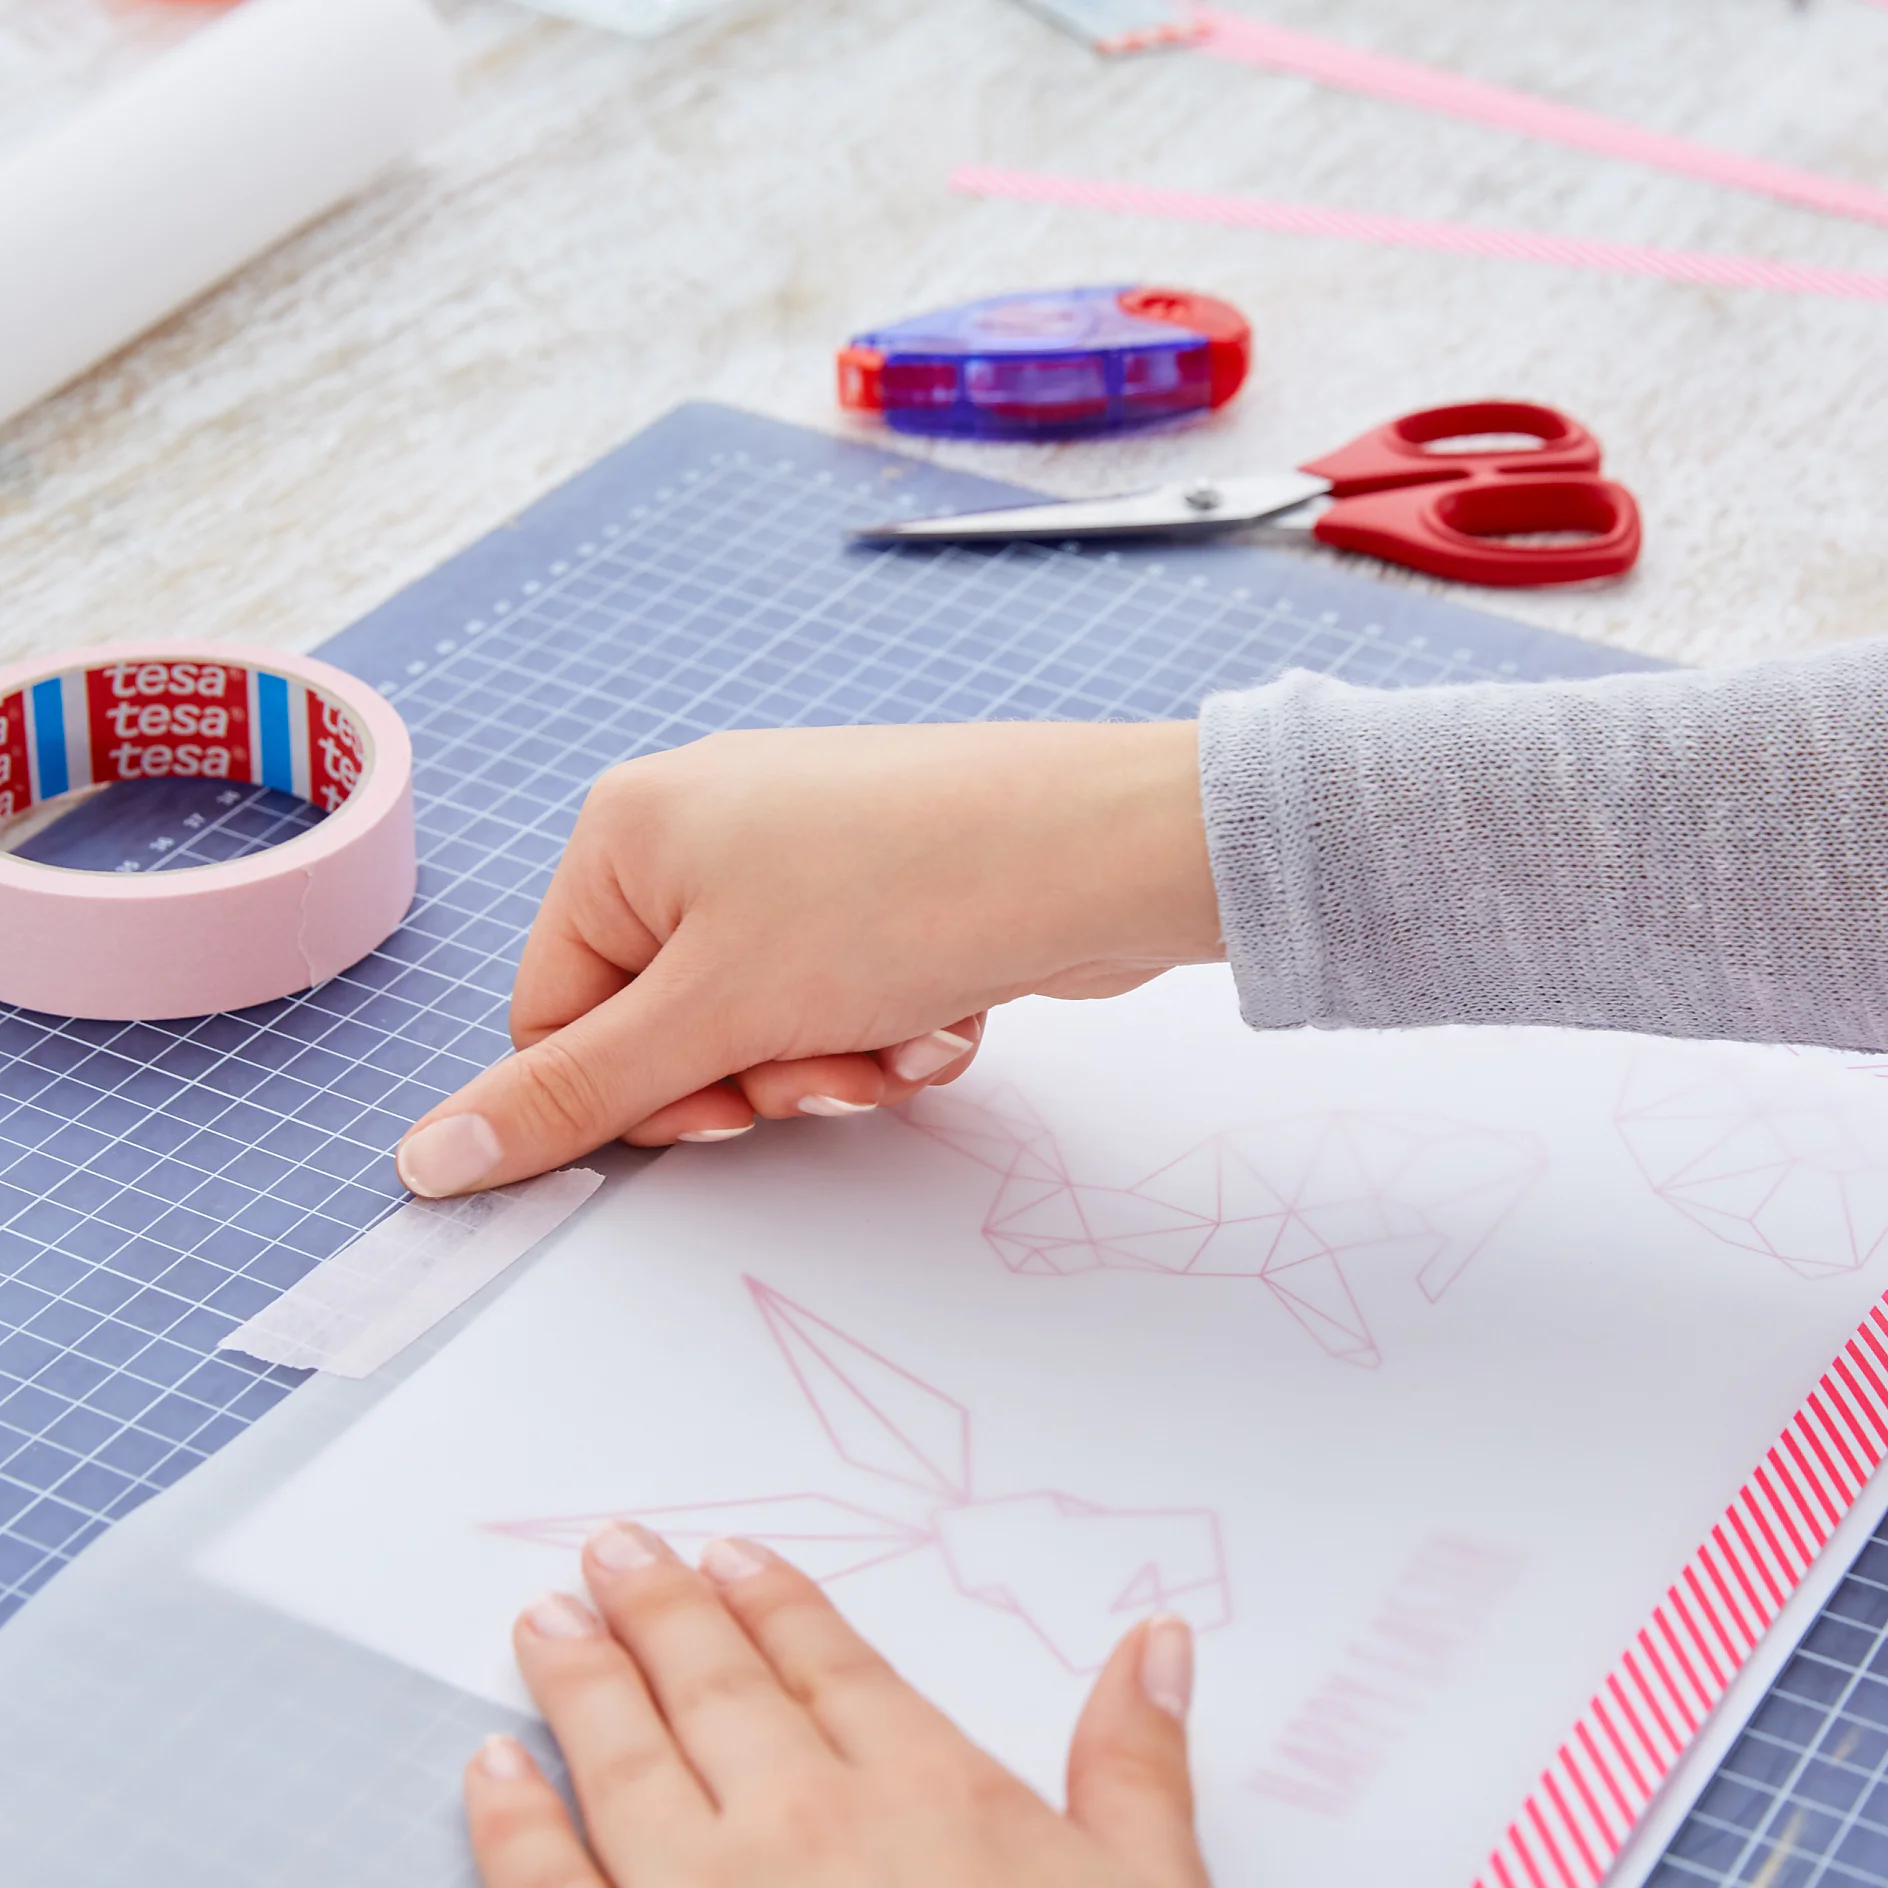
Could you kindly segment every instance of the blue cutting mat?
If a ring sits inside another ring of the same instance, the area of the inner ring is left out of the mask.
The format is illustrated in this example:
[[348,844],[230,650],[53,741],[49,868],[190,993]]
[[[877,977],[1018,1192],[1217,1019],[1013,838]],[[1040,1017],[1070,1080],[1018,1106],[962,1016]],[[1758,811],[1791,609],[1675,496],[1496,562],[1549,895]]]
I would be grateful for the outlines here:
[[[213,1354],[217,1340],[402,1199],[388,1154],[409,1121],[505,1050],[504,1011],[516,954],[589,781],[615,761],[732,726],[985,717],[1187,716],[1209,688],[1252,684],[1296,663],[1376,684],[1587,674],[1640,665],[1631,658],[1344,574],[1331,559],[1223,547],[1105,552],[1029,547],[908,553],[846,550],[840,528],[895,510],[1004,501],[1015,490],[715,406],[682,409],[322,648],[398,704],[415,740],[420,893],[405,925],[377,955],[313,993],[241,1013],[169,1024],[97,1025],[0,1009],[0,1620],[107,1525],[182,1475],[291,1389],[299,1374]],[[144,795],[111,788],[31,841],[34,857],[104,869],[169,870],[269,844],[308,816],[276,795],[170,782]]]

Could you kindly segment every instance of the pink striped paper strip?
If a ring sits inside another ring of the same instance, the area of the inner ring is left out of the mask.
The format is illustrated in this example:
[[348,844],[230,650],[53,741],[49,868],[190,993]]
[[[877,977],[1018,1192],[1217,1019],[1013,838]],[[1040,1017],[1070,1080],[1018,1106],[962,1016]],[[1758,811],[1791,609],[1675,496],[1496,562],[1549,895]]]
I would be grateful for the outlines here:
[[1334,208],[969,165],[952,174],[951,189],[970,195],[1094,209],[1288,234],[1333,237],[1397,247],[1552,264],[1706,286],[1754,289],[1888,303],[1888,276],[1828,267],[1395,216]]
[[1888,1310],[1878,1303],[1826,1371],[1599,1686],[1496,1846],[1474,1888],[1600,1888],[1609,1867],[1672,1769],[1888,1452]]
[[1540,98],[1215,9],[1205,9],[1200,49],[1225,59],[1302,76],[1337,87],[1652,166],[1720,185],[1763,194],[1821,210],[1888,226],[1888,191],[1725,151]]

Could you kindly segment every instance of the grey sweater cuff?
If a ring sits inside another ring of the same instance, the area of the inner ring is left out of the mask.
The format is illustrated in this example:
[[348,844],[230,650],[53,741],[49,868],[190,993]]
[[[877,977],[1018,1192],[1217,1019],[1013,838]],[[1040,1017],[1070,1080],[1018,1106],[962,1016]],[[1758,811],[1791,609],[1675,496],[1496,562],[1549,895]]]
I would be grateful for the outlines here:
[[1209,698],[1201,717],[1202,790],[1223,929],[1246,1020],[1256,1027],[1547,1024],[1888,1049],[1888,644],[1867,642],[1804,658],[1715,671],[1638,673],[1592,681],[1375,691],[1296,671],[1261,689]]

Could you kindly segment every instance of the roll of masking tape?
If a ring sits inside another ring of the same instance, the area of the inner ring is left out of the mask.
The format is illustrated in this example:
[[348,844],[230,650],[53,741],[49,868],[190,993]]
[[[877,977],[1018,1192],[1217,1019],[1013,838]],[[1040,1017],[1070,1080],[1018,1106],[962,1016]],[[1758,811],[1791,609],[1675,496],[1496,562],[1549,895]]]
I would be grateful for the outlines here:
[[398,713],[365,684],[324,662],[257,649],[138,642],[0,667],[0,820],[92,785],[139,779],[190,778],[259,784],[291,793],[325,810],[323,821],[272,849],[235,860],[145,873],[79,871],[0,853],[0,1002],[60,1015],[109,1020],[178,1018],[247,1007],[312,987],[359,961],[391,935],[411,903],[416,881],[410,741]]

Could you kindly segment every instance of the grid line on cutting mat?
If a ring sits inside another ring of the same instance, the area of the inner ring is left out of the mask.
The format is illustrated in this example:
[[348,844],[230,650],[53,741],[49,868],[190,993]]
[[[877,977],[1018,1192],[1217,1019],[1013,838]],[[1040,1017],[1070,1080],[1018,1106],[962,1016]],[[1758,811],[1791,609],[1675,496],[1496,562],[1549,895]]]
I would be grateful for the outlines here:
[[[404,926],[378,954],[314,992],[237,1014],[166,1024],[93,1024],[0,1010],[0,1620],[103,1528],[186,1471],[290,1390],[300,1374],[213,1352],[218,1340],[401,1200],[388,1154],[409,1121],[505,1050],[504,1010],[517,951],[591,778],[612,762],[731,727],[883,720],[1187,715],[1209,688],[1251,684],[1295,663],[1386,686],[1514,673],[1508,664],[1247,589],[1254,561],[1225,552],[1225,580],[1197,575],[1188,560],[1022,546],[909,554],[842,555],[839,529],[889,508],[882,484],[732,450],[714,453],[544,562],[535,576],[448,622],[423,653],[353,664],[397,703],[413,732],[421,857],[420,893]],[[204,854],[182,830],[156,849],[167,867]]]

